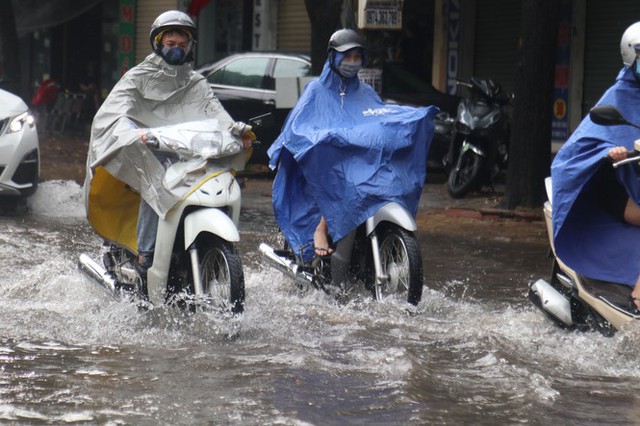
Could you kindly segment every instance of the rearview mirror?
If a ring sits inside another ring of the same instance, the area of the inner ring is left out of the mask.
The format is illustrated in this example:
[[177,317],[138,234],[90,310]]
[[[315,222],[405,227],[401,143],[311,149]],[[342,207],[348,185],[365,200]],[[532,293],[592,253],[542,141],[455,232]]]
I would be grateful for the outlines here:
[[628,122],[620,112],[618,109],[611,105],[603,105],[592,108],[589,114],[591,119],[595,124],[607,126],[618,125],[629,125],[636,126]]

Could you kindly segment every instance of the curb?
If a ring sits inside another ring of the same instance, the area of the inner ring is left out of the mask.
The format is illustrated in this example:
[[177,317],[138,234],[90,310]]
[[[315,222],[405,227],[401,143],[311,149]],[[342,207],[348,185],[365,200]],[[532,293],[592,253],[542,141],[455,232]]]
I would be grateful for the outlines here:
[[538,213],[534,211],[516,211],[492,208],[471,209],[459,208],[444,208],[442,209],[435,210],[451,216],[470,218],[472,219],[493,221],[502,220],[512,220],[530,222],[536,222],[545,220],[542,210]]

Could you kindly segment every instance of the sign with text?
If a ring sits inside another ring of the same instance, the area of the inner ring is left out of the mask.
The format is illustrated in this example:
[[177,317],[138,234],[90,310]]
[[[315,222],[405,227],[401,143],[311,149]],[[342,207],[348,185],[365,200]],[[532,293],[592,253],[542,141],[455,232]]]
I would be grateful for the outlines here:
[[572,5],[571,0],[561,0],[561,17],[558,28],[557,46],[556,53],[556,64],[554,86],[553,115],[552,118],[552,141],[563,142],[569,137],[569,111],[570,63],[571,51],[570,51],[572,28]]
[[254,0],[253,8],[252,41],[252,49],[256,51],[267,49],[267,38],[263,36],[268,33],[267,16],[267,2],[263,0]]
[[449,94],[457,94],[457,86],[456,82],[459,77],[460,71],[460,53],[461,41],[462,19],[462,4],[460,0],[449,0],[446,4],[447,28],[447,48],[446,71],[446,92]]
[[118,39],[117,64],[120,76],[124,75],[134,64],[134,40],[135,12],[135,0],[120,0],[119,5],[119,22]]
[[368,0],[364,1],[360,1],[358,7],[358,27],[365,29],[394,29],[398,30],[402,29],[402,12],[403,0]]

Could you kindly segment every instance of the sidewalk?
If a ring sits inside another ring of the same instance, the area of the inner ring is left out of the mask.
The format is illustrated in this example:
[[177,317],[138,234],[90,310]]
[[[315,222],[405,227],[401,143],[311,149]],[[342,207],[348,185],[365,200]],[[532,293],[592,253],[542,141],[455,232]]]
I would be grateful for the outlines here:
[[[538,222],[544,219],[542,210],[519,209],[514,211],[500,209],[496,207],[500,202],[505,190],[504,184],[497,185],[494,193],[487,190],[470,194],[463,199],[453,199],[448,195],[445,178],[434,173],[425,186],[420,200],[419,209],[423,211],[435,212],[452,216],[481,220],[512,220],[528,222]],[[258,199],[270,198],[271,192],[272,178],[267,175],[250,174],[243,180],[243,200]]]
[[446,177],[435,174],[426,184],[420,203],[421,208],[440,210],[446,214],[484,220],[502,220],[507,219],[531,222],[544,220],[542,208],[534,210],[528,209],[507,210],[498,208],[505,191],[505,183],[495,185],[495,193],[486,188],[479,192],[471,193],[461,199],[454,199],[449,196],[446,185]]

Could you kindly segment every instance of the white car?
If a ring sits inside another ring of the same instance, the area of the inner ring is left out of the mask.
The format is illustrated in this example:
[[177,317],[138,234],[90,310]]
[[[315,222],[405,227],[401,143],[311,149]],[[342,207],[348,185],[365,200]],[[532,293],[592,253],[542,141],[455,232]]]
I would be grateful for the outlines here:
[[40,164],[39,141],[34,118],[26,104],[19,97],[0,89],[0,197],[28,197],[36,191],[40,173]]

